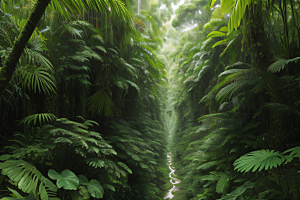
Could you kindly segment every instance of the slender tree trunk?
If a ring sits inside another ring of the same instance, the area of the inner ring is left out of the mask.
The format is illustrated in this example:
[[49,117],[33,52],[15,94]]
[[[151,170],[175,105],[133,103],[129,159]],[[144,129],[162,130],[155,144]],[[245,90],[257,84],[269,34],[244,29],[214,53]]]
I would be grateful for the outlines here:
[[300,33],[300,24],[297,12],[295,10],[293,0],[290,0],[291,7],[292,13],[292,14],[296,28],[298,35],[297,33],[298,37],[298,45],[300,45],[300,39],[299,41]]
[[141,0],[138,0],[138,15],[142,14],[141,13]]
[[249,53],[251,56],[252,61],[252,65],[258,67],[263,70],[266,71],[267,67],[271,64],[272,54],[270,50],[269,42],[264,29],[263,13],[262,6],[262,2],[258,0],[258,4],[250,5],[247,10],[247,15],[246,32],[247,36]]
[[47,7],[51,0],[38,0],[34,7],[32,12],[23,29],[15,43],[7,60],[2,68],[0,68],[0,94],[1,96],[3,92],[7,86],[12,77],[18,63],[20,57],[27,43],[35,29],[40,19],[44,13]]

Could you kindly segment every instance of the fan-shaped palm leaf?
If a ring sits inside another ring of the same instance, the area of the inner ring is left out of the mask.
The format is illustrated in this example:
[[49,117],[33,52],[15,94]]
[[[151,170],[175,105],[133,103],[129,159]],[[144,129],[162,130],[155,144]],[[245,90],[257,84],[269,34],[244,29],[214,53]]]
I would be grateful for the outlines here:
[[34,114],[26,117],[22,120],[21,120],[20,124],[24,123],[25,125],[25,123],[29,124],[33,121],[35,126],[37,120],[38,120],[40,124],[50,123],[51,122],[56,120],[57,118],[56,116],[50,113],[40,113],[38,114]]
[[63,0],[65,1],[57,0],[51,0],[50,8],[57,10],[64,17],[70,19],[71,14],[80,14],[82,13],[82,9],[86,11],[88,10],[86,9],[93,9],[98,10],[98,9],[104,14],[110,12],[114,15],[118,16],[119,17],[123,20],[128,21],[130,20],[132,16],[130,12],[126,9],[124,4],[122,1],[118,0],[107,0],[109,1],[101,0]]
[[104,110],[105,116],[112,116],[113,112],[113,103],[111,99],[105,91],[104,89],[99,89],[95,94],[91,96],[88,100],[89,111],[90,111],[95,114],[96,113],[100,115],[101,115],[103,110]]
[[265,168],[265,170],[271,169],[281,165],[284,161],[285,159],[283,155],[280,152],[272,150],[257,150],[244,155],[238,159],[234,162],[235,169],[242,172],[247,172],[251,170],[252,168],[252,172],[259,171],[260,171]]
[[53,75],[48,72],[48,70],[43,67],[39,67],[28,65],[25,67],[21,67],[17,70],[21,75],[23,80],[22,84],[24,85],[22,86],[27,86],[29,90],[31,90],[37,93],[37,90],[40,94],[42,92],[49,95],[52,93],[56,93],[56,88],[55,79]]

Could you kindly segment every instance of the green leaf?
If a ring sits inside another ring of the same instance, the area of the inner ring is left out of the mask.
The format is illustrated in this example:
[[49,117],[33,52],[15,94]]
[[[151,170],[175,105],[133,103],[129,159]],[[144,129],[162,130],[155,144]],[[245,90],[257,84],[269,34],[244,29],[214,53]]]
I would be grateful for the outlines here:
[[18,198],[23,198],[17,191],[12,189],[8,187],[9,191],[10,191]]
[[48,172],[48,176],[52,179],[57,181],[56,185],[57,183],[58,188],[62,188],[62,187],[66,190],[77,190],[77,188],[79,185],[79,180],[77,176],[71,171],[67,169],[61,172],[61,174],[57,173],[55,170],[51,169]]
[[132,174],[132,170],[125,164],[121,162],[119,162],[117,163],[121,166],[126,170],[127,170],[128,173]]
[[56,116],[50,113],[38,113],[40,114],[35,114],[28,116],[21,120],[20,124],[26,124],[24,123],[31,124],[29,123],[34,122],[33,124],[35,125],[37,120],[39,121],[40,125],[48,123],[52,123],[51,122],[56,120],[57,118]]
[[102,185],[107,188],[108,188],[113,191],[115,191],[115,189],[112,185],[108,184],[104,184],[106,185]]
[[236,198],[242,195],[247,189],[252,188],[255,186],[255,182],[248,181],[241,186],[237,188],[230,193],[223,197],[224,198],[218,199],[221,200],[226,200],[224,199],[228,200],[231,199],[235,200],[240,199],[245,199],[243,198]]
[[216,37],[221,37],[226,36],[226,34],[222,32],[218,31],[213,31],[209,33],[207,37],[211,37],[209,38]]
[[283,154],[287,154],[285,153],[291,152],[290,155],[290,156],[295,157],[300,157],[300,146],[298,146],[287,150],[283,152]]
[[268,67],[268,71],[273,72],[271,73],[276,73],[281,71],[281,70],[285,69],[285,66],[288,65],[289,62],[293,62],[295,63],[299,61],[300,57],[296,57],[291,59],[277,58],[277,61],[272,64]]
[[97,198],[103,198],[104,191],[103,188],[97,180],[94,179],[93,178],[87,186],[87,188],[92,197]]
[[104,89],[100,89],[88,99],[88,103],[87,104],[89,108],[89,112],[90,110],[93,114],[96,113],[99,115],[101,115],[104,109],[104,112],[105,116],[112,116],[113,114],[113,102],[107,93]]
[[252,168],[252,172],[259,171],[261,171],[264,167],[265,169],[266,170],[271,169],[281,165],[284,162],[285,158],[279,151],[274,152],[274,150],[257,150],[259,151],[254,151],[244,155],[238,159],[234,162],[235,170],[237,169],[239,171],[243,172],[247,172],[251,170]]
[[222,13],[228,13],[232,10],[228,23],[228,34],[227,32],[228,36],[233,30],[238,28],[248,5],[253,1],[250,0],[222,0],[221,3],[221,7]]
[[23,192],[28,193],[35,191],[38,191],[40,196],[44,198],[42,199],[48,200],[50,196],[49,192],[51,192],[51,194],[55,194],[57,190],[57,187],[48,179],[43,176],[36,168],[36,167],[25,161],[21,160],[8,160],[0,164],[0,169],[2,169],[2,173],[3,175],[7,175],[13,182],[17,182],[18,184],[18,188],[22,190]]
[[210,7],[211,8],[213,8],[214,4],[215,4],[216,0],[212,0]]
[[78,175],[78,178],[81,185],[88,185],[89,183],[88,179],[83,175]]
[[27,65],[21,67],[17,69],[18,75],[19,73],[23,80],[22,83],[24,88],[25,87],[27,86],[29,90],[34,91],[34,93],[38,93],[36,92],[42,93],[42,92],[48,95],[56,94],[56,85],[55,78],[52,73],[49,72],[50,70],[43,67],[38,67],[34,65]]
[[221,30],[219,31],[226,32],[228,31],[228,27],[223,27],[220,29]]
[[95,48],[105,53],[107,53],[107,52],[103,46],[95,46]]
[[230,187],[229,186],[228,181],[229,176],[227,174],[223,173],[221,173],[221,176],[218,181],[216,187],[216,191],[217,193],[221,193],[225,194],[226,192],[226,188]]
[[225,40],[221,40],[215,43],[212,47],[213,48],[222,44],[225,44],[227,41],[227,39],[223,39]]
[[86,187],[82,186],[80,186],[79,189],[80,189],[79,193],[83,196],[83,199],[90,199],[90,195]]
[[69,191],[68,193],[70,196],[72,200],[83,200],[87,199],[88,200],[90,199],[90,195],[88,191],[84,186],[80,186],[78,189],[80,190],[73,191]]
[[[16,198],[10,197],[4,197],[0,200],[37,200],[37,199],[33,193],[31,193],[27,196],[23,197],[21,195],[17,195],[15,194],[18,194],[19,193],[15,191],[15,192],[12,194],[16,195],[16,196]],[[61,199],[55,198],[50,198],[50,200],[59,200]],[[13,191],[15,190],[10,190]]]

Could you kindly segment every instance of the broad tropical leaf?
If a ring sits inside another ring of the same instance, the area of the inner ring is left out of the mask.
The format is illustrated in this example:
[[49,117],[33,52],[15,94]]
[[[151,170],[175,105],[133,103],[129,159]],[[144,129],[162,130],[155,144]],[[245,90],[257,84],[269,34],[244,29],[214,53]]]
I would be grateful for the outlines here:
[[93,178],[87,186],[87,188],[92,197],[97,198],[103,198],[104,191],[103,188],[97,180],[94,179]]
[[77,176],[71,171],[67,169],[61,172],[61,174],[57,173],[55,170],[51,169],[48,171],[48,175],[51,179],[56,180],[57,180],[56,185],[57,183],[58,188],[63,188],[66,190],[77,190],[77,189],[79,185],[79,180]]

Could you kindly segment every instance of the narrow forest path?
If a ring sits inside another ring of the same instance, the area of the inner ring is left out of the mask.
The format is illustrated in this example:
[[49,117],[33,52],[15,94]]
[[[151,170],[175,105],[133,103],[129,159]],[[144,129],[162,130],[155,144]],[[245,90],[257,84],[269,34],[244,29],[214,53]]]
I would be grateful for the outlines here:
[[170,181],[171,182],[173,186],[169,191],[165,198],[163,199],[173,199],[174,195],[173,196],[172,192],[180,190],[179,189],[179,188],[174,185],[181,183],[180,182],[182,181],[176,178],[172,177],[173,176],[171,175],[175,173],[175,169],[173,168],[172,168],[171,164],[172,166],[172,162],[171,153],[169,153],[167,154],[169,165],[169,169],[172,171],[169,173]]

